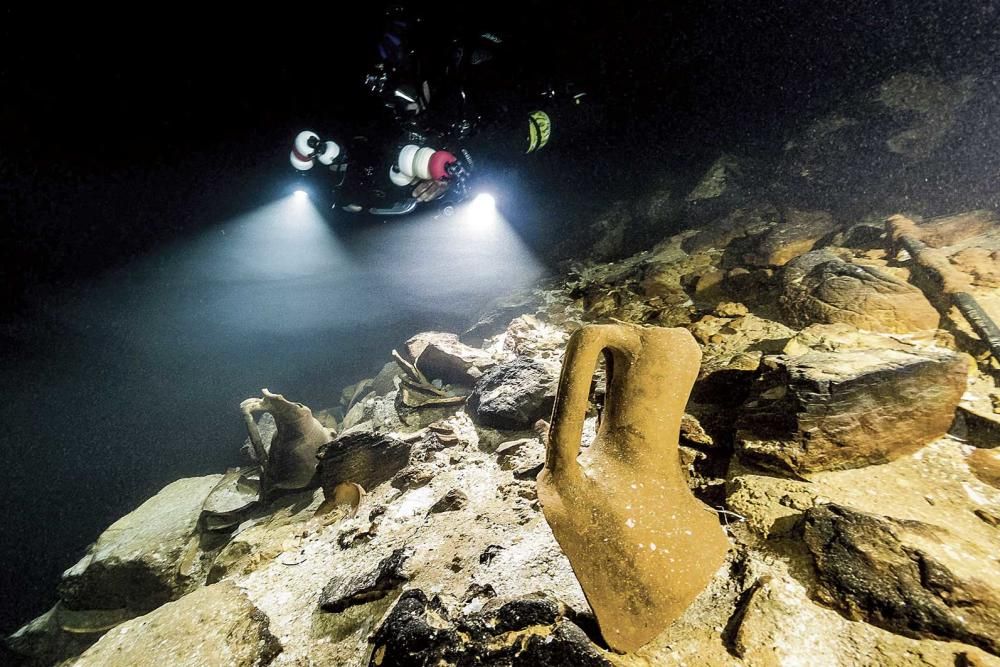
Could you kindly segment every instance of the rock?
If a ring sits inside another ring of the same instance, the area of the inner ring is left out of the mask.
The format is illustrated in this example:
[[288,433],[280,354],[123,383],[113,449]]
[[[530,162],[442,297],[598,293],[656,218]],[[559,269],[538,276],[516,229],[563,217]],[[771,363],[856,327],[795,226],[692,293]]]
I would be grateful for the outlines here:
[[749,314],[749,310],[744,304],[740,303],[725,302],[716,306],[714,313],[716,316],[724,318],[735,318],[745,316]]
[[531,475],[531,470],[537,470],[544,464],[545,456],[545,447],[538,438],[526,438],[501,444],[495,452],[501,469],[514,471],[515,478],[523,478]]
[[225,582],[200,589],[147,615],[130,621],[109,632],[74,663],[78,667],[160,667],[166,665],[201,667],[266,667],[282,652],[282,646],[270,630],[268,617],[249,600],[235,585]]
[[260,487],[260,469],[255,467],[235,468],[228,470],[207,498],[203,506],[200,521],[201,529],[208,531],[226,531],[239,524],[243,518],[258,502]]
[[468,504],[468,497],[464,492],[459,489],[451,489],[429,508],[429,514],[436,514],[446,512],[457,511],[465,508]]
[[341,433],[367,422],[371,422],[371,428],[380,431],[389,431],[396,430],[402,427],[402,422],[396,407],[397,392],[392,391],[384,396],[379,396],[372,392],[357,400],[348,411],[343,420]]
[[838,228],[831,215],[825,211],[803,211],[789,208],[782,217],[782,223],[767,228],[759,234],[746,237],[742,243],[730,245],[722,264],[727,267],[742,266],[752,266],[763,267],[784,265],[793,259],[812,250],[821,240],[834,234]]
[[402,491],[419,488],[428,484],[434,477],[434,470],[425,466],[411,464],[404,468],[392,478],[390,483],[392,487]]
[[960,437],[976,447],[993,448],[1000,446],[1000,414],[989,412],[966,405],[958,406],[956,425],[953,431]]
[[494,365],[493,359],[483,351],[460,342],[457,334],[436,332],[427,332],[416,335],[406,342],[406,347],[416,367],[430,379],[440,379],[444,382],[468,386],[474,383],[481,371]]
[[852,619],[859,620],[911,637],[962,641],[1000,655],[1000,567],[994,562],[969,563],[969,557],[980,553],[980,549],[943,529],[914,521],[895,521],[832,504],[807,510],[804,517],[803,538],[810,552],[821,585],[817,592],[825,603],[834,605]]
[[525,314],[531,314],[538,310],[542,303],[541,295],[535,290],[516,293],[496,300],[480,315],[476,323],[462,334],[460,338],[463,343],[479,345],[487,338],[503,332],[512,320]]
[[1000,449],[976,449],[967,458],[970,469],[977,478],[995,488],[1000,489]]
[[203,503],[222,478],[222,474],[202,477],[181,479],[166,486],[155,496],[105,530],[80,561],[64,573],[58,589],[60,598],[68,609],[129,609],[144,613],[184,594],[202,583],[206,574],[195,534]]
[[319,462],[318,477],[325,493],[331,493],[337,485],[346,482],[355,482],[368,492],[390,479],[409,464],[412,444],[389,435],[379,435],[366,429],[343,432],[337,439],[321,448],[318,454]]
[[[67,609],[58,602],[53,608],[20,629],[0,644],[0,665],[50,665],[59,664],[81,654],[101,637],[106,631],[138,614],[123,609],[75,611]],[[11,655],[4,653],[5,648]]]
[[968,367],[965,357],[940,349],[903,351],[882,349],[845,351],[838,353],[812,352],[795,357],[783,356],[765,357],[763,374],[756,382],[737,422],[737,447],[742,460],[773,469],[802,473],[858,467],[885,462],[913,452],[947,432],[954,418],[954,413],[966,386]]
[[714,162],[696,186],[686,197],[687,201],[694,202],[702,200],[718,198],[732,189],[741,175],[741,171],[738,161],[733,156],[723,155]]
[[[983,651],[964,644],[911,639],[864,623],[851,622],[833,610],[818,605],[809,599],[803,585],[781,570],[756,561],[747,575],[752,581],[736,602],[736,608],[721,634],[730,658],[739,658],[743,665],[778,667],[795,664],[806,655],[803,664],[842,667],[861,665],[885,667],[912,667],[916,665],[950,667],[961,664],[958,656],[969,656],[978,665],[996,665],[1000,663]],[[708,664],[730,664],[719,660]]]
[[801,328],[814,323],[846,323],[869,331],[902,333],[937,328],[940,316],[919,289],[874,267],[849,264],[828,250],[820,250],[803,255],[787,264],[782,279],[782,294],[779,301],[785,315],[792,324]]
[[538,419],[549,416],[554,398],[555,372],[548,366],[534,359],[522,357],[488,370],[476,383],[467,403],[471,415],[476,423],[493,428],[510,430],[529,429]]
[[988,210],[974,210],[958,214],[939,217],[924,222],[917,226],[920,239],[923,243],[933,248],[944,248],[987,233],[995,229],[998,224],[997,214]]
[[733,240],[741,237],[757,235],[778,224],[781,218],[779,210],[770,204],[735,209],[719,219],[698,229],[698,233],[682,241],[681,248],[688,253],[702,252],[710,250],[725,250]]
[[543,594],[512,599],[495,598],[488,601],[481,612],[452,618],[438,598],[429,600],[420,589],[412,589],[402,595],[372,639],[374,648],[369,665],[373,667],[400,667],[412,665],[454,664],[469,665],[530,665],[540,667],[611,667],[610,663],[592,643],[581,629],[565,617],[566,608]]
[[373,570],[354,577],[333,577],[321,593],[319,605],[323,611],[338,613],[352,606],[366,603],[383,598],[409,580],[409,575],[404,568],[411,553],[403,548],[398,548],[380,561]]
[[728,472],[730,479],[726,486],[726,508],[746,521],[746,526],[755,535],[768,539],[788,537],[800,522],[802,512],[817,504],[816,492],[805,482],[755,473],[746,469],[737,462],[731,465]]
[[948,258],[961,271],[970,275],[975,286],[990,288],[1000,288],[1000,250],[990,250],[983,248],[967,248]]
[[371,389],[377,396],[385,396],[396,388],[396,378],[400,376],[402,372],[398,364],[394,360],[386,363],[372,381]]
[[880,248],[884,246],[883,238],[885,234],[885,225],[877,222],[863,222],[851,226],[846,229],[837,245],[853,249],[866,250]]
[[888,150],[912,159],[927,159],[943,144],[955,122],[955,111],[970,99],[972,78],[952,82],[909,72],[902,72],[892,76],[880,84],[876,98],[893,112],[908,119],[911,124],[905,129],[889,137],[885,142]]

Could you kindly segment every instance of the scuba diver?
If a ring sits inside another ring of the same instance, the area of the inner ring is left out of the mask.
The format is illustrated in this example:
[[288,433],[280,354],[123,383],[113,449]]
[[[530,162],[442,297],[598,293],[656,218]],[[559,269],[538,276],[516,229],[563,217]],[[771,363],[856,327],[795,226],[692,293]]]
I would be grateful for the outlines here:
[[[491,165],[504,164],[547,147],[556,132],[561,136],[586,113],[581,110],[586,95],[569,84],[558,87],[545,83],[528,92],[526,80],[513,70],[513,61],[503,55],[506,45],[503,37],[496,32],[458,31],[448,35],[398,6],[387,11],[386,26],[377,48],[377,60],[364,78],[364,87],[374,107],[363,130],[347,141],[326,140],[313,131],[301,131],[295,138],[289,161],[299,171],[323,174],[334,194],[334,206],[353,213],[365,211],[377,215],[401,215],[413,211],[420,203],[434,201],[443,207],[458,203],[469,197],[474,179]],[[516,82],[522,89],[511,90]]]

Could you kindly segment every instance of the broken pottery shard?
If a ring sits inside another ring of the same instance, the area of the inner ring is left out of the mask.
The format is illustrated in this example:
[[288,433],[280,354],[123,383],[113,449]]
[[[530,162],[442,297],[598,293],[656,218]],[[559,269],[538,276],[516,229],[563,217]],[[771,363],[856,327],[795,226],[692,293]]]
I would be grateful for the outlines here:
[[852,468],[891,461],[920,448],[947,432],[966,386],[967,364],[965,357],[940,348],[914,348],[910,351],[887,349],[850,350],[831,353],[811,352],[794,357],[778,356],[765,358],[763,374],[756,382],[738,420],[737,447],[743,461],[760,466],[799,473]]
[[[283,489],[299,489],[307,486],[312,482],[316,467],[316,455],[319,447],[330,441],[335,434],[316,419],[309,408],[304,405],[286,400],[282,395],[272,393],[265,387],[262,398],[251,398],[242,402],[240,406],[259,462],[263,466],[265,482],[261,488],[265,495],[270,488]],[[252,416],[259,412],[267,412],[273,416],[276,426],[276,431],[266,452],[263,451],[263,445]]]
[[322,516],[340,508],[345,509],[348,517],[354,518],[365,495],[365,490],[358,484],[350,482],[345,482],[337,485],[332,489],[332,494],[327,495],[324,488],[325,501],[317,509],[315,515]]
[[[548,523],[571,564],[609,646],[619,651],[635,651],[661,632],[697,597],[722,563],[729,544],[715,514],[692,495],[679,464],[678,442],[682,415],[699,368],[701,352],[690,333],[682,329],[650,328],[622,324],[585,326],[569,340],[555,404],[545,467],[538,478],[538,494]],[[607,360],[609,381],[603,417],[595,442],[578,461],[591,381],[601,352]]]

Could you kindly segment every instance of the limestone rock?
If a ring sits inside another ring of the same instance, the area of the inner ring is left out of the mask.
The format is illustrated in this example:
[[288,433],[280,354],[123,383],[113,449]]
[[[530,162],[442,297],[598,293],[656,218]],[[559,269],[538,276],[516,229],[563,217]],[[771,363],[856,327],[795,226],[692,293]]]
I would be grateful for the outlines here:
[[472,417],[477,423],[493,428],[513,430],[530,428],[538,419],[549,416],[554,398],[555,371],[547,365],[531,358],[522,357],[487,371],[477,382],[468,400],[468,408]]
[[398,429],[402,426],[402,422],[396,409],[397,391],[391,391],[384,396],[379,396],[373,391],[355,401],[345,416],[342,423],[342,432],[345,432],[369,421],[373,429],[381,431],[389,431]]
[[427,332],[416,335],[406,342],[407,349],[416,367],[430,379],[439,379],[445,382],[467,386],[472,385],[482,371],[494,365],[494,360],[484,351],[461,343],[457,334],[437,332]]
[[691,253],[712,250],[725,250],[734,239],[761,234],[779,223],[781,216],[779,210],[770,203],[754,206],[735,209],[719,219],[701,227],[696,234],[682,241],[681,248],[686,252]]
[[59,664],[81,654],[101,637],[106,631],[136,615],[128,610],[98,610],[76,611],[67,609],[59,602],[52,609],[21,628],[0,645],[0,665],[52,665]]
[[338,613],[352,606],[362,604],[383,598],[406,582],[410,578],[404,567],[411,553],[403,548],[398,548],[384,558],[370,571],[357,576],[336,576],[325,587],[320,597],[320,606],[323,611]]
[[1000,449],[976,449],[970,455],[968,459],[970,470],[981,480],[985,483],[995,488],[1000,489]]
[[352,482],[358,484],[368,492],[390,479],[409,464],[412,444],[389,435],[382,435],[366,430],[356,430],[342,433],[337,439],[321,448],[318,454],[319,461],[318,476],[324,492],[330,494],[337,485],[346,482]]
[[459,489],[451,489],[430,507],[429,514],[435,514],[456,511],[463,509],[468,505],[468,497],[464,492]]
[[373,667],[398,667],[435,664],[530,665],[540,667],[570,666],[589,667],[611,667],[610,663],[581,629],[566,617],[567,610],[556,601],[542,594],[512,599],[492,599],[480,613],[452,616],[438,598],[428,599],[423,591],[413,588],[402,595],[372,639],[374,648],[369,665]]
[[915,287],[874,267],[849,264],[827,249],[806,254],[788,263],[782,278],[783,293],[779,300],[783,311],[792,324],[802,328],[814,323],[846,323],[869,331],[902,333],[937,328],[940,316],[923,294]]
[[776,469],[800,473],[857,467],[890,461],[919,448],[947,432],[967,383],[967,363],[964,357],[948,351],[931,349],[906,351],[879,349],[834,353],[812,352],[795,357],[777,356],[765,358],[763,375],[757,380],[737,422],[738,449],[743,460]]
[[748,247],[741,253],[739,265],[762,266],[783,266],[793,259],[812,250],[820,240],[835,233],[837,226],[827,211],[806,211],[790,209],[784,213],[782,222],[755,236],[748,237]]
[[852,619],[865,621],[907,636],[961,641],[1000,655],[1000,566],[986,559],[970,564],[970,557],[983,555],[980,549],[943,529],[914,521],[893,521],[833,504],[807,510],[804,519],[803,538],[811,554],[821,585],[818,592],[824,602],[835,605]]
[[738,162],[735,157],[728,155],[723,155],[712,164],[699,182],[686,198],[690,202],[718,198],[734,187],[742,173]]
[[250,602],[244,593],[234,585],[225,582],[200,589],[151,613],[126,623],[109,632],[74,663],[78,667],[161,667],[168,665],[182,667],[267,667],[282,650],[282,646],[270,630],[268,617]]
[[202,584],[205,574],[199,554],[195,532],[205,499],[221,480],[222,474],[204,477],[181,479],[166,486],[155,496],[105,530],[80,561],[64,573],[59,588],[59,596],[69,609],[115,609],[126,608],[145,613]]

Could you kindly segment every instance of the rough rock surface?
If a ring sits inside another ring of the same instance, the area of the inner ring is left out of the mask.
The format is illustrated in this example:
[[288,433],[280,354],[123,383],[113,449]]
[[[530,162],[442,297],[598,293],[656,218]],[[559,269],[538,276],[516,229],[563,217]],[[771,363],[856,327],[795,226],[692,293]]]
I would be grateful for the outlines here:
[[390,435],[379,435],[367,430],[359,429],[344,433],[334,441],[324,446],[318,454],[319,461],[318,476],[322,488],[331,490],[340,483],[351,482],[359,484],[365,489],[370,489],[390,479],[409,464],[412,445]]
[[78,667],[160,667],[167,665],[198,667],[265,667],[271,664],[283,648],[270,629],[269,619],[233,584],[221,583],[200,589],[178,601],[170,603],[147,615],[128,622],[109,632],[74,663]]
[[114,609],[125,608],[145,612],[182,595],[202,583],[206,572],[199,556],[199,546],[195,531],[205,500],[221,479],[223,475],[210,475],[205,477],[181,479],[166,486],[155,496],[109,527],[90,548],[86,556],[64,573],[59,588],[60,599],[70,609]]
[[789,208],[782,217],[781,224],[772,226],[760,233],[730,244],[724,257],[724,265],[737,266],[783,266],[793,259],[811,250],[823,239],[834,234],[838,228],[827,211],[803,211]]
[[965,358],[949,351],[931,349],[907,351],[884,349],[847,351],[835,353],[812,352],[798,356],[765,357],[763,371],[737,421],[739,450],[744,461],[802,473],[883,463],[916,450],[946,433],[954,419],[954,412],[966,388],[968,365]]
[[917,522],[892,521],[831,504],[807,510],[804,515],[803,537],[815,564],[821,585],[818,591],[821,599],[840,608],[852,619],[863,619],[873,624],[908,636],[954,639],[978,646],[994,654],[1000,654],[1000,589],[995,587],[1000,575],[1000,565],[983,560],[980,547],[962,540],[945,529]]
[[787,264],[782,280],[783,292],[780,301],[785,315],[793,325],[803,327],[816,323],[845,323],[870,331],[903,333],[937,328],[940,316],[920,290],[904,281],[874,267],[848,263],[827,249],[803,255]]
[[437,598],[429,600],[423,590],[413,589],[403,594],[373,638],[374,649],[369,665],[381,667],[400,667],[419,664],[498,664],[546,667],[551,666],[610,667],[611,663],[593,646],[585,633],[576,625],[565,617],[567,610],[555,600],[540,594],[507,600],[491,600],[481,612],[452,618]]
[[510,430],[530,428],[538,418],[549,417],[554,397],[555,371],[548,365],[530,358],[522,358],[497,366],[487,372],[478,380],[468,401],[468,406],[475,421],[485,426]]
[[445,382],[463,385],[471,385],[481,373],[495,363],[492,358],[481,350],[461,343],[457,334],[437,332],[426,332],[413,337],[407,341],[406,347],[416,367],[430,379],[440,379]]

